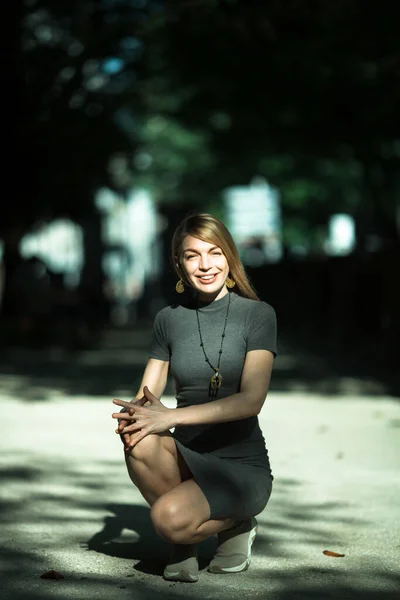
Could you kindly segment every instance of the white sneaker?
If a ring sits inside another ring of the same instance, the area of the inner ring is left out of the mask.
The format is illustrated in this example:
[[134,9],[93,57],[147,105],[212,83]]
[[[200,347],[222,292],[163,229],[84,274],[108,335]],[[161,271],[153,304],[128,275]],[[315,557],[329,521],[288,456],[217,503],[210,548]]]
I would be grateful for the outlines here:
[[219,544],[215,555],[208,567],[209,572],[221,574],[224,573],[235,573],[247,570],[250,564],[251,556],[251,548],[257,533],[258,527],[256,519],[253,517],[238,523],[233,527],[218,534],[218,540]]
[[166,567],[165,567],[163,575],[166,580],[189,582],[197,582],[199,577],[199,569],[196,545],[182,545],[174,544],[170,558]]

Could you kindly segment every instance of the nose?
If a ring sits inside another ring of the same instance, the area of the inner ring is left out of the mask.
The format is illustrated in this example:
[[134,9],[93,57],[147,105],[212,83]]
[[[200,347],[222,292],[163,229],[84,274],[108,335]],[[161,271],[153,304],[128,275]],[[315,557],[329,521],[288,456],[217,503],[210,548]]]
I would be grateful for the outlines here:
[[209,270],[211,263],[210,258],[207,253],[206,255],[201,255],[200,259],[199,268],[206,271]]

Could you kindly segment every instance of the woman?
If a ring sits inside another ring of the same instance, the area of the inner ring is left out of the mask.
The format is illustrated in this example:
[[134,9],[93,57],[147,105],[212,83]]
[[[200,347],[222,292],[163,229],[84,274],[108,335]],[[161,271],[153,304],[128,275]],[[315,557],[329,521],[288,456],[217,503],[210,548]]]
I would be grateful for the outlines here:
[[[129,475],[151,507],[152,522],[158,534],[173,544],[173,551],[164,572],[165,579],[193,582],[199,580],[196,544],[218,533],[218,549],[207,570],[213,573],[229,573],[242,571],[248,568],[257,526],[255,516],[265,508],[271,492],[272,478],[267,451],[257,418],[267,395],[276,347],[276,318],[272,307],[258,299],[247,278],[232,237],[222,222],[209,214],[193,214],[185,218],[175,231],[172,242],[172,256],[178,277],[177,292],[190,291],[189,298],[178,304],[164,308],[156,315],[151,350],[138,395],[129,403],[115,398],[114,404],[123,407],[121,412],[112,414],[120,422],[117,431],[123,438]],[[175,377],[177,408],[169,409],[160,402],[170,372]]]

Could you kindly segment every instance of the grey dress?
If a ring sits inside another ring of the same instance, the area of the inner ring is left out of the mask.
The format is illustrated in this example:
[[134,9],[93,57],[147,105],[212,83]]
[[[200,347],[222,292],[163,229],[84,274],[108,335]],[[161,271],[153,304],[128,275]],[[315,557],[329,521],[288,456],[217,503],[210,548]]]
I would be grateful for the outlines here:
[[[204,349],[212,365],[217,366],[223,328],[229,303],[229,311],[221,357],[220,368],[223,380],[215,399],[230,396],[240,391],[240,384],[246,353],[251,350],[264,349],[271,351],[276,357],[276,316],[273,308],[265,302],[244,298],[231,291],[221,299],[207,304],[192,301],[163,308],[155,317],[150,357],[170,362],[170,372],[175,381],[177,406],[182,407],[201,404],[211,401],[208,394],[209,384],[213,371],[205,359],[200,340],[196,311],[197,304]],[[210,505],[212,519],[229,517],[244,518],[257,515],[265,508],[270,496],[273,478],[264,439],[256,416],[245,419],[209,425],[181,426],[175,428],[173,435],[178,449]]]

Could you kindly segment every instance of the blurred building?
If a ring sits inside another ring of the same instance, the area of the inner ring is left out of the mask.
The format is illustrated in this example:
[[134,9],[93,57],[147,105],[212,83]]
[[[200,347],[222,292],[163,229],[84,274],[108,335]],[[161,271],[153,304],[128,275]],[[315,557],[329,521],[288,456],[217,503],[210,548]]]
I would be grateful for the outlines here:
[[282,228],[279,192],[267,183],[265,179],[256,176],[249,186],[238,186],[227,189],[224,193],[224,198],[227,221],[227,225],[238,247],[243,262],[246,266],[255,267],[268,263],[278,262],[282,257],[283,253],[282,240]]
[[[97,210],[101,213],[102,256],[100,257],[105,284],[104,292],[111,305],[111,317],[115,322],[122,324],[135,319],[135,304],[142,296],[147,284],[157,278],[162,267],[161,252],[157,236],[159,222],[153,200],[146,190],[134,190],[125,198],[110,190],[102,188],[98,193],[95,202]],[[37,258],[41,260],[53,277],[54,281],[60,281],[63,286],[72,290],[79,286],[85,262],[83,231],[81,226],[66,219],[60,219],[36,228],[21,239],[20,250],[21,256],[25,259]]]

